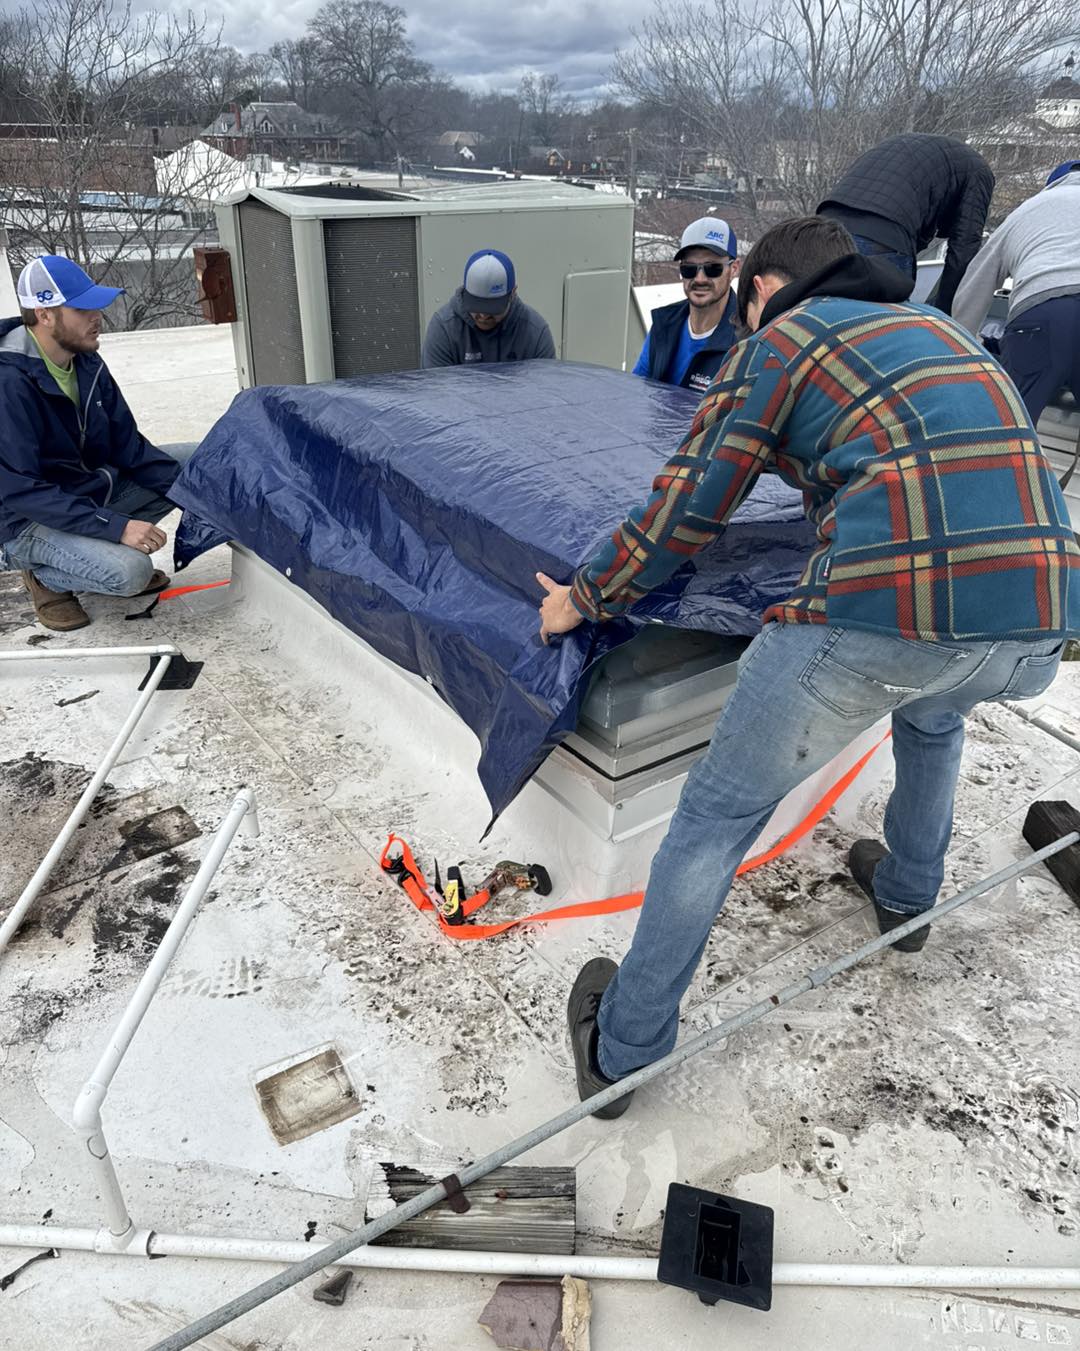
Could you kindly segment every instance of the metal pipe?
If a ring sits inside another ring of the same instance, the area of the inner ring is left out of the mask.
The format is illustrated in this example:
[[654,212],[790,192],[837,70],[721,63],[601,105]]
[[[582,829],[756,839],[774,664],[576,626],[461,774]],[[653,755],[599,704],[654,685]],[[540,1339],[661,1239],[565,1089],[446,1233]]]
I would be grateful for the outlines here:
[[94,1070],[80,1092],[73,1109],[72,1125],[87,1149],[107,1216],[107,1229],[120,1247],[129,1244],[135,1232],[104,1136],[100,1113],[111,1083],[134,1036],[230,844],[248,814],[256,812],[253,792],[246,788],[237,793],[206,854],[116,1026]]
[[[508,1276],[576,1276],[582,1279],[656,1281],[658,1263],[655,1257],[513,1253],[461,1250],[363,1246],[334,1265],[359,1269]],[[773,1286],[802,1286],[1057,1290],[1080,1289],[1080,1268],[824,1263],[775,1263],[772,1274]],[[149,1257],[171,1257],[288,1263],[312,1254],[312,1245],[298,1240],[177,1234],[142,1230],[122,1253],[116,1253],[94,1229],[65,1229],[42,1225],[0,1225],[0,1247],[17,1246]]]
[[[809,972],[805,977],[688,1041],[667,1056],[622,1079],[609,1088],[569,1108],[553,1118],[457,1172],[460,1186],[467,1186],[580,1121],[600,1107],[612,1103],[789,1002],[921,928],[940,919],[980,895],[1025,872],[1080,839],[1080,832],[1072,832],[1045,848],[989,877],[851,952]],[[151,1351],[180,1351],[316,1273],[447,1197],[449,1188],[440,1181],[409,1200],[332,1243],[155,1344]]]
[[1042,717],[1038,711],[1031,712],[1014,704],[1006,704],[1007,708],[1022,719],[1075,750],[1080,751],[1080,739],[1061,729]]
[[64,659],[88,659],[97,657],[172,656],[180,655],[179,649],[169,644],[107,648],[95,648],[65,647],[53,649],[41,647],[25,650],[0,651],[0,662],[22,662]]
[[[114,766],[167,671],[175,649],[154,655],[159,657],[149,678],[109,749],[67,820],[21,895],[9,912],[0,928],[0,955],[18,930],[26,914],[45,885],[76,830],[82,822],[106,778]],[[6,655],[21,659],[29,655],[20,652]],[[98,654],[108,650],[99,648]]]

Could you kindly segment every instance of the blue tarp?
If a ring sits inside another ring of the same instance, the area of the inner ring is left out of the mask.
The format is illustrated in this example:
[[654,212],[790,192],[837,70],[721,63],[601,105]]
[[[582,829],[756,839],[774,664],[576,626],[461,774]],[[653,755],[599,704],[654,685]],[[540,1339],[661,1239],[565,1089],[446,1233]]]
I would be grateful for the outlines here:
[[226,538],[238,541],[310,594],[341,622],[401,667],[425,677],[473,730],[482,745],[478,772],[496,816],[511,801],[554,746],[576,725],[582,674],[594,660],[630,637],[643,619],[726,634],[756,633],[765,607],[789,595],[812,547],[798,492],[764,475],[720,540],[635,608],[634,619],[582,627],[547,648],[538,639],[539,570],[565,582],[649,489],[652,479],[690,426],[697,395],[588,364],[538,362],[399,373],[310,386],[260,387],[242,392],[208,435],[170,494],[186,511],[176,542],[178,567]]

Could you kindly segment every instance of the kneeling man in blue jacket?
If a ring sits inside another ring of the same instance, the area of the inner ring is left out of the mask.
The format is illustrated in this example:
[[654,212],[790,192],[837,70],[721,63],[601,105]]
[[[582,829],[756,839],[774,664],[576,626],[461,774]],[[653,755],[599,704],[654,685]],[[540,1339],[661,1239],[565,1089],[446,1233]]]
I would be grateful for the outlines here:
[[151,556],[167,539],[156,523],[175,508],[165,497],[193,448],[177,446],[167,455],[143,437],[98,351],[103,311],[122,290],[98,285],[70,259],[47,254],[25,265],[16,287],[22,317],[0,321],[0,569],[20,570],[42,625],[66,632],[91,622],[75,592],[128,596],[157,593],[170,579],[154,567]]

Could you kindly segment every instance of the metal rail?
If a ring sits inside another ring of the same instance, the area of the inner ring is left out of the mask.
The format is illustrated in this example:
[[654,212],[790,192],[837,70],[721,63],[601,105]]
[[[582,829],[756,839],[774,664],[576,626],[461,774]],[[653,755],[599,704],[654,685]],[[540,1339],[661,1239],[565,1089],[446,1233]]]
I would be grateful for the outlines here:
[[170,644],[143,647],[97,648],[70,648],[47,651],[36,649],[28,651],[0,652],[0,662],[24,662],[57,658],[76,659],[141,656],[158,657],[145,688],[141,692],[113,742],[59,833],[24,890],[0,925],[0,955],[17,932],[23,920],[46,884],[70,841],[85,817],[108,775],[115,765],[166,673],[172,658],[182,654]]
[[136,1231],[128,1212],[104,1134],[101,1112],[109,1087],[198,908],[238,830],[246,823],[253,834],[258,832],[254,793],[246,787],[237,794],[202,862],[136,988],[94,1070],[78,1096],[73,1110],[73,1126],[86,1148],[106,1212],[108,1235],[115,1248],[127,1247]]

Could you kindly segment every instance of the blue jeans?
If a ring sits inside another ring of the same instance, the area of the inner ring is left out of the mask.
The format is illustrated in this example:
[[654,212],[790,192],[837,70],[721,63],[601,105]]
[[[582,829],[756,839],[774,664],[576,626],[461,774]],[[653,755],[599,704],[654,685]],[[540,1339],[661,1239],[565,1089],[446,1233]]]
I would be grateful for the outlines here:
[[912,255],[892,251],[888,247],[866,237],[857,234],[852,236],[860,254],[875,257],[882,261],[890,263],[910,277],[914,279],[916,275],[915,259]]
[[[42,585],[56,592],[86,592],[123,596],[137,595],[149,584],[154,568],[151,557],[127,545],[61,530],[35,523],[0,548],[4,568],[31,571]],[[168,499],[125,478],[118,478],[107,505],[117,514],[155,524],[177,507]],[[194,442],[161,447],[182,467],[196,450]]]
[[1022,398],[1033,423],[1037,423],[1047,404],[1066,386],[1080,403],[1080,294],[1054,298],[1032,307],[1007,324],[1001,342],[1001,360]]
[[881,718],[891,713],[896,778],[883,823],[889,854],[873,874],[877,901],[889,909],[911,916],[932,906],[942,882],[964,734],[964,717],[979,701],[1033,696],[1048,687],[1057,671],[1064,642],[916,642],[881,634],[825,625],[767,624],[742,657],[737,684],[720,716],[709,749],[689,774],[667,834],[656,854],[631,947],[604,995],[598,1015],[600,1069],[615,1080],[670,1052],[676,1041],[679,1006],[738,867],[781,799]]

